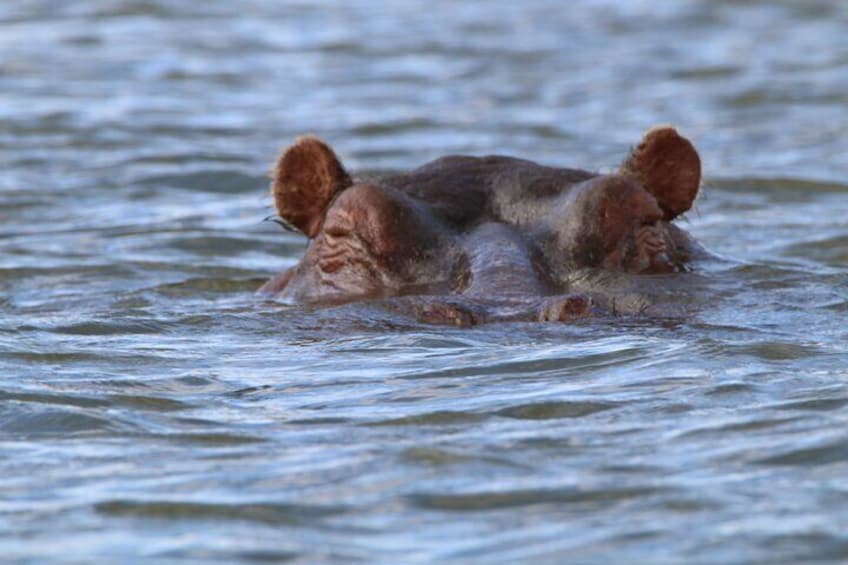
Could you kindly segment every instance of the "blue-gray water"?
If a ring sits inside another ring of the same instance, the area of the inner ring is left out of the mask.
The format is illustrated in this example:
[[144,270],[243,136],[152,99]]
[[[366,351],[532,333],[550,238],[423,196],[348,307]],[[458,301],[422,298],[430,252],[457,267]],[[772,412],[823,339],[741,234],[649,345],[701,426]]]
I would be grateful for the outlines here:
[[[4,561],[128,562],[144,558],[184,562],[314,561],[765,562],[848,559],[848,5],[838,0],[621,2],[612,0],[455,2],[107,0],[80,2],[20,0],[0,3],[0,553]],[[724,260],[674,280],[667,299],[687,306],[683,315],[659,318],[601,319],[573,325],[498,324],[465,330],[424,326],[370,304],[323,310],[277,306],[251,294],[267,277],[298,260],[304,241],[260,220],[270,212],[265,173],[279,148],[310,131],[330,140],[353,170],[403,170],[445,153],[506,153],[554,164],[600,169],[615,166],[645,128],[670,121],[693,139],[702,152],[706,179],[702,197],[683,225]]]

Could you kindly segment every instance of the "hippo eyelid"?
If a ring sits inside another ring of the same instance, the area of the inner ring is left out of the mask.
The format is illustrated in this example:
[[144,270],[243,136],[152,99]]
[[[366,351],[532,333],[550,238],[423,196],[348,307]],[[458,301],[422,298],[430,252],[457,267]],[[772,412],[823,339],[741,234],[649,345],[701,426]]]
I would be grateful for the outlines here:
[[336,224],[325,226],[324,231],[326,235],[335,238],[348,236],[350,234],[350,230],[347,226]]
[[328,215],[323,226],[323,232],[327,235],[334,237],[345,237],[349,236],[353,229],[354,221],[347,212],[343,210],[335,210]]

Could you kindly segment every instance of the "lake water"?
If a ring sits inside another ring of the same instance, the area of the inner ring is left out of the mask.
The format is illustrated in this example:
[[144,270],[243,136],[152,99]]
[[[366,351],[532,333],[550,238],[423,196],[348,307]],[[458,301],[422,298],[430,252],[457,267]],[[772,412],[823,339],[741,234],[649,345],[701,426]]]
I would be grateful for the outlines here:
[[[276,561],[317,562],[787,562],[848,559],[848,4],[837,0],[525,1],[431,2],[114,0],[82,2],[19,0],[0,4],[0,555],[8,561],[129,562],[147,558],[186,563]],[[261,219],[271,212],[266,172],[280,148],[307,131],[328,139],[354,171],[401,171],[447,153],[518,155],[551,164],[604,170],[615,166],[649,126],[673,122],[700,147],[706,175],[702,197],[682,225],[724,260],[702,265],[693,273],[654,281],[684,313],[660,317],[600,318],[571,325],[512,323],[461,329],[426,326],[370,303],[320,310],[271,304],[252,295],[261,282],[298,259],[305,241]]]

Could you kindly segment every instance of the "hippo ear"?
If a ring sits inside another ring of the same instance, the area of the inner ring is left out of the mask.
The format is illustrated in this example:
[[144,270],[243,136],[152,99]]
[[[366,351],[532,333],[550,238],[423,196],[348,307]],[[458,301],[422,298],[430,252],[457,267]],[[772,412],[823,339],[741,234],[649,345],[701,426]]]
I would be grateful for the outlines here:
[[646,133],[637,147],[633,149],[619,171],[623,174],[634,176],[656,199],[662,209],[665,221],[670,221],[691,208],[700,188],[701,168],[700,157],[691,142],[681,135],[671,126],[654,127]]
[[336,194],[352,184],[352,180],[333,151],[326,143],[315,137],[306,136],[299,139],[281,154],[272,173],[273,180],[271,188],[279,216],[311,238],[318,234],[326,211]]

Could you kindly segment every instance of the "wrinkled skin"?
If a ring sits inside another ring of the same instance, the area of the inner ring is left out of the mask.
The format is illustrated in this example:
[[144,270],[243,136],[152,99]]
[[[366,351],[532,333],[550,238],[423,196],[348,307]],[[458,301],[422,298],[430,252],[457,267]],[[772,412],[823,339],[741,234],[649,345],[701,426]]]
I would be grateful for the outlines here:
[[281,155],[274,171],[273,194],[280,219],[311,238],[305,255],[297,265],[270,280],[259,291],[289,303],[338,303],[362,298],[415,295],[415,312],[422,321],[467,326],[495,319],[533,319],[541,321],[566,321],[592,314],[603,302],[603,295],[569,294],[569,275],[584,268],[636,274],[672,273],[684,270],[698,247],[688,235],[670,222],[692,207],[700,185],[700,160],[692,144],[669,127],[651,129],[614,174],[601,175],[579,170],[548,167],[509,157],[444,157],[405,174],[367,182],[353,180],[327,145],[314,137],[301,138]]

